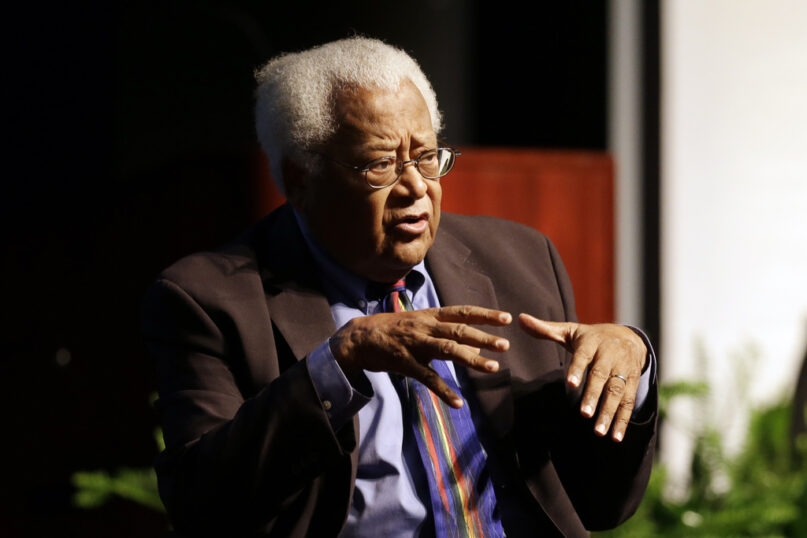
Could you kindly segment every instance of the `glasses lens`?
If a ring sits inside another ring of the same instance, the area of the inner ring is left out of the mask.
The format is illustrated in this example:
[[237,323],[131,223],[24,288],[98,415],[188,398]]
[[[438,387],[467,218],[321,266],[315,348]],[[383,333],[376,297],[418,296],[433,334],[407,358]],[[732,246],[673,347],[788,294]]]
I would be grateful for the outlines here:
[[421,174],[422,175],[427,178],[436,178],[440,176],[440,149],[426,151],[417,158],[418,169]]
[[374,160],[365,167],[365,175],[368,183],[374,187],[382,187],[394,182],[397,177],[397,173],[395,163],[396,159],[391,157]]
[[430,179],[434,179],[442,177],[448,173],[453,166],[455,157],[453,150],[446,148],[440,148],[426,152],[419,157],[418,162],[418,167],[421,174],[425,177]]

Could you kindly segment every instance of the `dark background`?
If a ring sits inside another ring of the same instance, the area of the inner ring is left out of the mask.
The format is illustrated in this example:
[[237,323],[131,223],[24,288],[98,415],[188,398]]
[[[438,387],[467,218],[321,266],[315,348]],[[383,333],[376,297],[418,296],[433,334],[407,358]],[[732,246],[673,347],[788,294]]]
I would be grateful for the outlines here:
[[76,470],[150,465],[156,451],[152,435],[157,420],[147,400],[155,387],[153,369],[139,335],[139,300],[158,271],[182,255],[226,241],[257,218],[260,165],[252,118],[253,70],[274,55],[358,33],[383,39],[412,53],[435,86],[446,121],[445,137],[451,144],[606,149],[606,2],[552,2],[525,8],[509,2],[435,0],[332,3],[174,1],[14,6],[4,16],[5,171],[3,181],[2,350],[3,470],[0,504],[0,535],[9,536],[154,536],[166,529],[165,517],[120,499],[94,511],[72,508],[69,476]]

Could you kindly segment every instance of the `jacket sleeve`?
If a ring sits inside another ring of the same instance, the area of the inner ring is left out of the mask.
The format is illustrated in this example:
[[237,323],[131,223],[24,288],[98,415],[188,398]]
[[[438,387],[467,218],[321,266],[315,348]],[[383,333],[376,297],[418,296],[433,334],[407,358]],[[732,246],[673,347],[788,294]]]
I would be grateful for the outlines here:
[[[306,532],[302,527],[316,520],[317,497],[330,480],[350,487],[349,455],[356,443],[351,421],[338,431],[333,430],[309,375],[306,359],[296,362],[289,351],[287,364],[280,364],[278,347],[285,345],[269,326],[263,328],[272,343],[265,351],[269,383],[252,387],[246,368],[243,348],[233,321],[210,304],[205,305],[173,281],[164,278],[156,282],[146,296],[143,325],[146,344],[156,361],[159,387],[158,407],[167,447],[155,462],[161,495],[176,531],[189,535],[236,535],[263,532],[268,535],[297,535]],[[347,502],[347,490],[331,503]],[[321,516],[319,522],[326,526],[329,517]],[[344,515],[347,508],[331,510]]]
[[[557,431],[551,450],[551,457],[561,481],[586,528],[592,530],[613,528],[628,519],[636,510],[642,498],[649,479],[654,455],[657,417],[657,387],[653,382],[638,421],[635,416],[626,432],[625,439],[620,443],[613,442],[608,436],[600,437],[593,433],[593,419],[586,419],[578,412],[583,389],[571,390],[561,379],[566,391],[565,403],[556,412],[560,420],[556,424]],[[571,283],[559,255],[551,242],[547,242],[567,320],[576,321]],[[564,369],[568,368],[572,355],[567,354]]]

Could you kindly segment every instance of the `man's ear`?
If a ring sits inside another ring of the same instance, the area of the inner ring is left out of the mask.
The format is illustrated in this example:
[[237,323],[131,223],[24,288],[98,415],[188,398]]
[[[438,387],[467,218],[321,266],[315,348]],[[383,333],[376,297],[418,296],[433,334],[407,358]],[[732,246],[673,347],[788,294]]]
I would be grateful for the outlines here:
[[309,175],[303,168],[288,157],[284,157],[281,165],[282,169],[285,194],[290,204],[299,211],[303,212],[307,195]]

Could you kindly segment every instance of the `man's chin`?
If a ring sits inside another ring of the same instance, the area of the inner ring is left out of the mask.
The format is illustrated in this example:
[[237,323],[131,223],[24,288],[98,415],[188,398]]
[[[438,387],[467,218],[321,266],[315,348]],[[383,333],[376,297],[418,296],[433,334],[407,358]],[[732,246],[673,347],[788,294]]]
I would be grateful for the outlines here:
[[386,255],[382,256],[369,266],[366,271],[364,276],[379,282],[393,282],[405,276],[411,269],[422,261],[425,257],[431,242],[429,240],[428,245],[407,243],[402,245],[396,245],[394,249]]
[[430,234],[426,234],[414,240],[406,242],[398,242],[393,247],[390,258],[394,260],[401,266],[407,266],[410,268],[419,263],[424,259],[433,242]]

